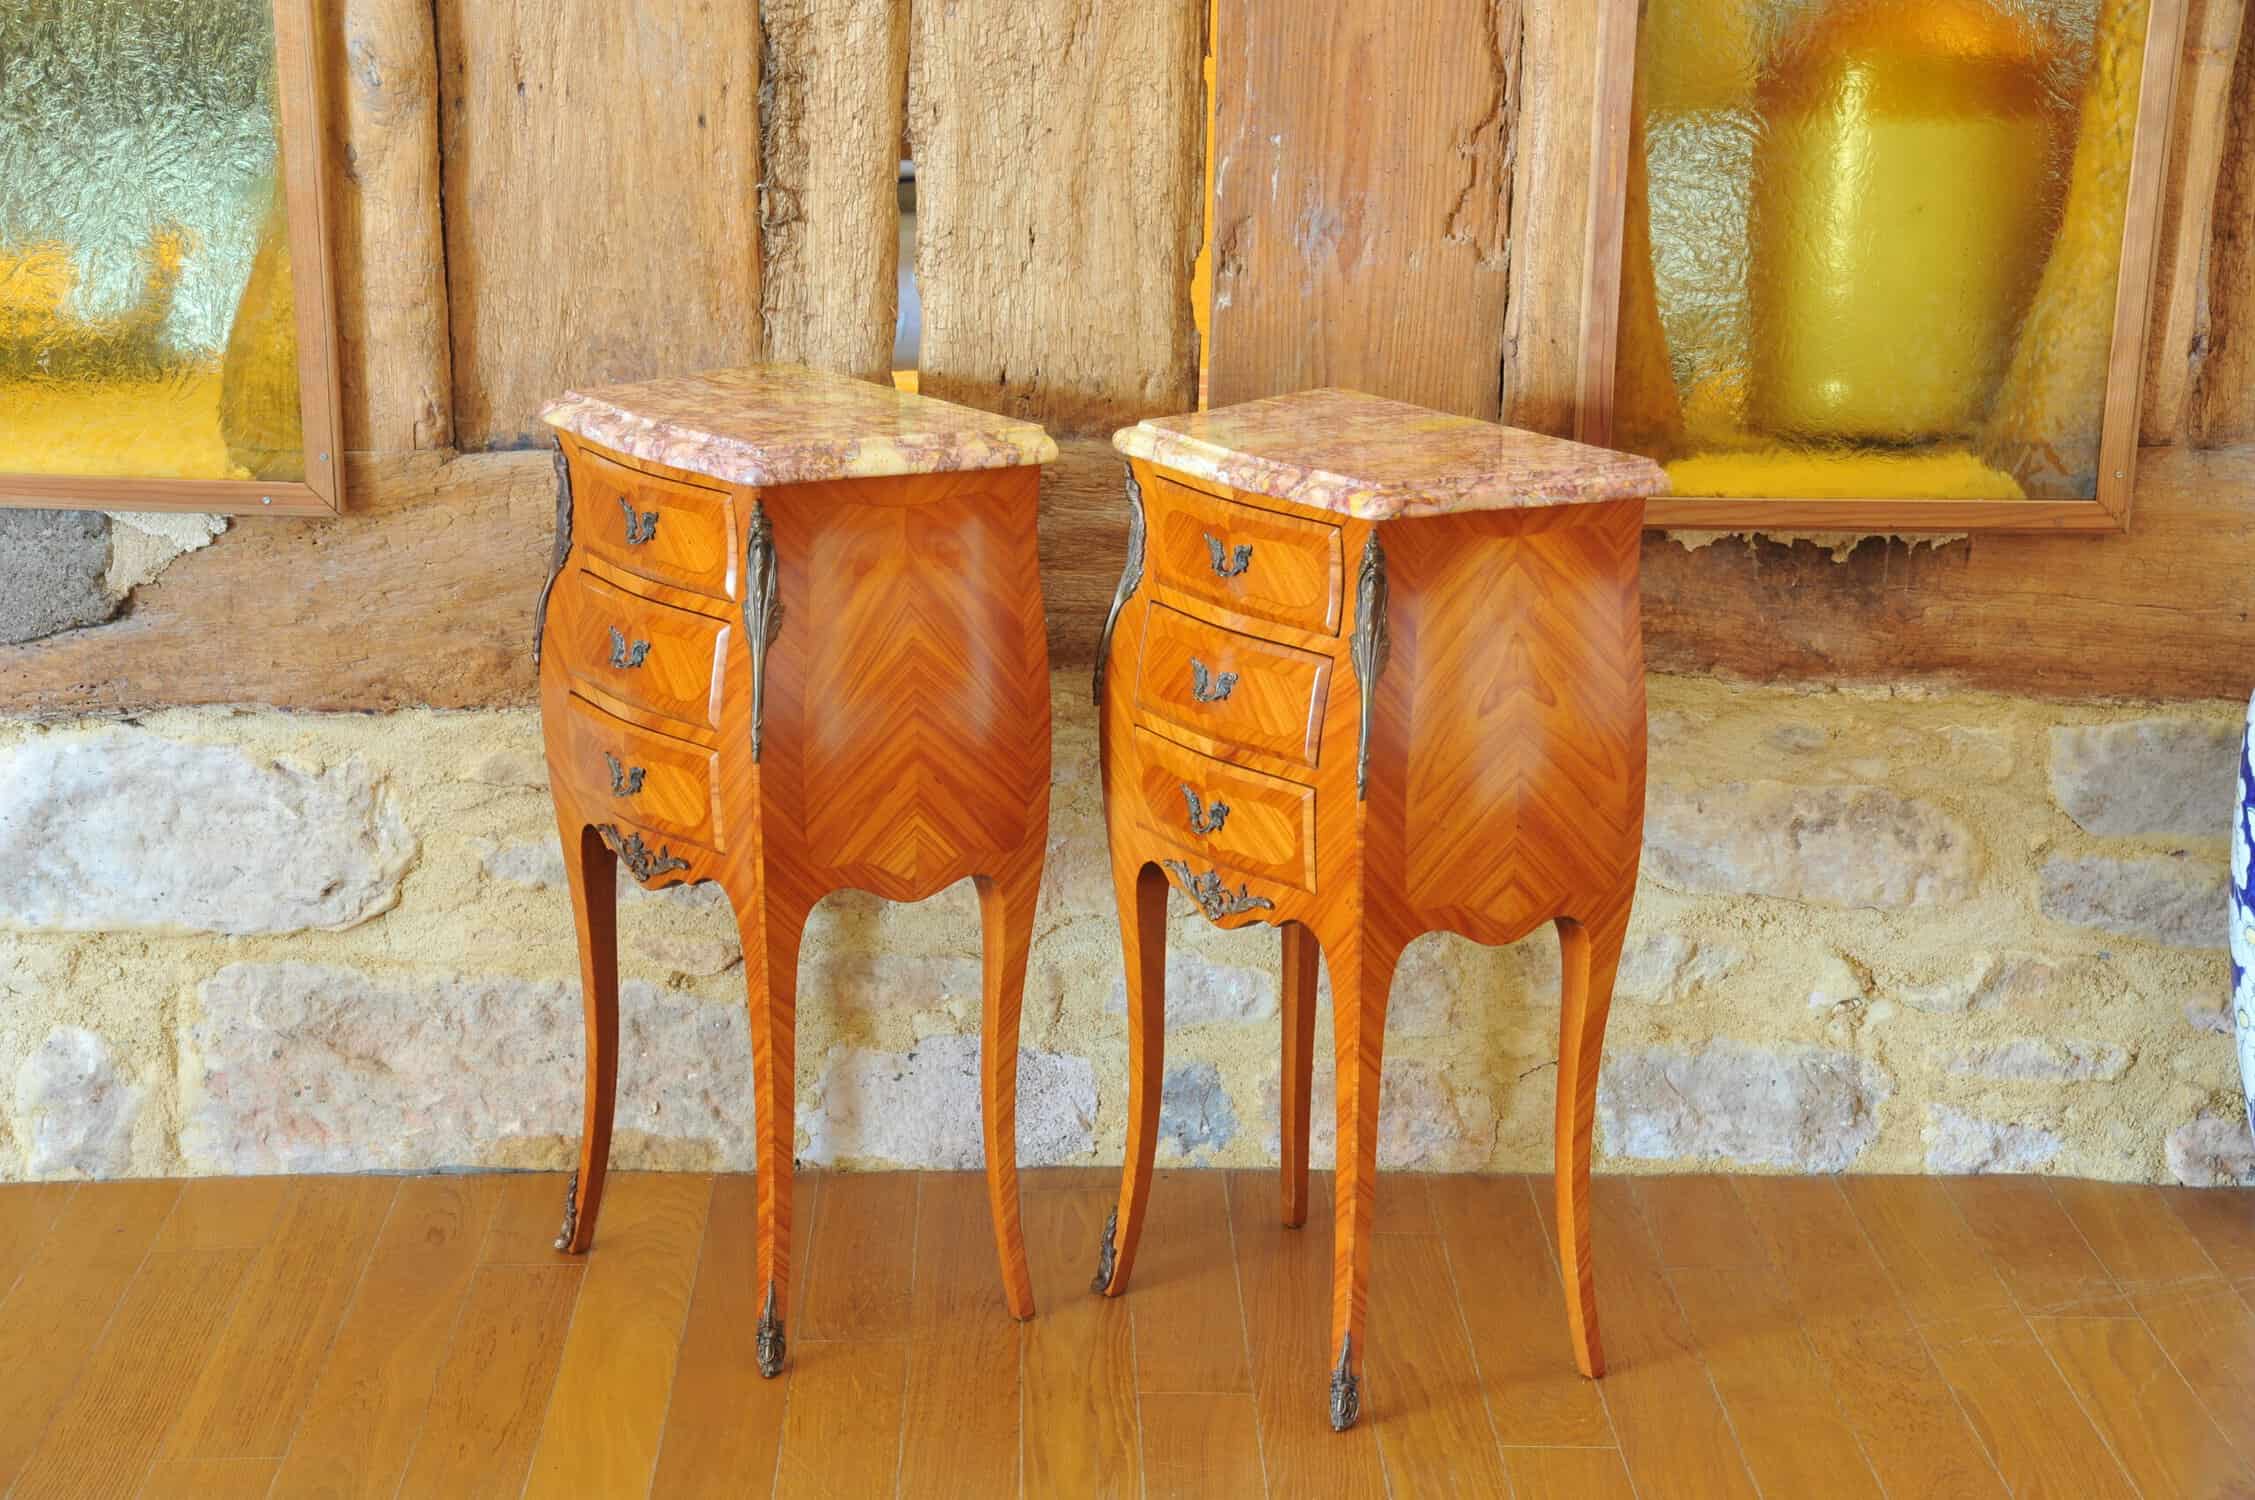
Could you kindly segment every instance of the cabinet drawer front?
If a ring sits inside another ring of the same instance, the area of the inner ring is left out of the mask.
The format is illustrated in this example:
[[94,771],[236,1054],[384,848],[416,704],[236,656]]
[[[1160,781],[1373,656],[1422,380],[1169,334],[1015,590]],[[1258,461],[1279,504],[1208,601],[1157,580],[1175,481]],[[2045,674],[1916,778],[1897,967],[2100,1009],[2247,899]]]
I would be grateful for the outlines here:
[[1145,711],[1209,738],[1295,759],[1311,766],[1316,763],[1331,659],[1216,626],[1156,603],[1148,608],[1138,676],[1138,703]]
[[551,736],[551,774],[567,780],[586,809],[603,811],[605,820],[697,843],[714,850],[724,849],[723,834],[714,811],[714,790],[719,776],[717,752],[630,724],[575,695],[565,699],[567,722],[562,736]]
[[1310,631],[1335,634],[1340,626],[1344,588],[1341,535],[1337,527],[1212,498],[1162,480],[1156,480],[1153,506],[1154,566],[1159,582],[1233,612]]
[[614,566],[642,577],[723,598],[737,597],[738,571],[729,495],[649,475],[589,452],[584,453],[574,481],[574,533],[592,553]]
[[572,570],[558,586],[549,629],[561,643],[564,666],[573,677],[629,703],[692,724],[718,728],[729,627],[724,621],[640,598],[581,570]]
[[1312,892],[1315,888],[1315,792],[1312,788],[1219,761],[1138,727],[1134,732],[1140,793],[1146,821],[1158,836],[1218,867],[1283,882]]

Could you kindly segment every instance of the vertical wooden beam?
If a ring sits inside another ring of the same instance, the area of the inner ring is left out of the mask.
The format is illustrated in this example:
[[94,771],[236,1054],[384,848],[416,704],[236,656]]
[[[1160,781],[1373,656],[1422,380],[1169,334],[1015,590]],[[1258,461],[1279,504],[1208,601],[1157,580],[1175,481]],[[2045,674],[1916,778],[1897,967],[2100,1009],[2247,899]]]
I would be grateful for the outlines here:
[[1582,357],[1583,284],[1589,241],[1594,113],[1597,109],[1600,12],[1622,0],[1554,0],[1526,7],[1519,59],[1510,226],[1511,266],[1503,364],[1502,417],[1509,423],[1564,437],[1574,433]]
[[767,357],[882,381],[891,370],[897,315],[899,225],[897,176],[904,126],[909,0],[766,0],[761,61],[761,234],[765,260],[763,291]]
[[755,358],[760,347],[761,259],[757,219],[759,38],[756,6],[710,0],[437,0],[444,200],[456,439],[463,448],[522,446],[545,441],[535,415],[541,403],[565,387],[737,364]]
[[908,113],[918,170],[917,274],[923,309],[922,388],[926,393],[1042,422],[1058,435],[1104,431],[1149,415],[1186,410],[1195,400],[1197,339],[1188,296],[1200,231],[1201,63],[1205,15],[1200,0],[914,0]]
[[452,439],[445,263],[440,214],[437,63],[432,11],[428,0],[329,0],[316,11],[330,169],[328,179],[345,442],[350,451],[397,451],[447,447]]
[[2189,0],[2163,207],[2163,218],[2150,319],[2140,437],[2145,444],[2165,444],[2181,440],[2204,343],[2203,275],[2210,248],[2220,171],[2227,149],[2234,58],[2242,29],[2244,0]]
[[2222,126],[2224,153],[2213,211],[2214,232],[2207,260],[2205,355],[2194,378],[2186,437],[2205,447],[2255,439],[2255,29],[2242,25],[2227,112]]
[[[1406,10],[1379,0],[1341,0],[1318,7],[1221,0],[1214,195],[1215,253],[1210,390],[1215,405],[1314,386],[1343,385],[1480,418],[1498,415],[1505,362],[1507,303],[1521,217],[1514,194],[1528,180],[1524,159],[1513,169],[1514,94],[1521,72],[1522,24],[1518,0],[1443,0]],[[1559,28],[1586,55],[1593,35],[1535,6],[1527,25]],[[1573,269],[1577,287],[1583,241],[1579,215],[1572,224]],[[1573,328],[1579,303],[1564,310],[1561,327]],[[1578,16],[1590,6],[1578,0],[1563,9]]]

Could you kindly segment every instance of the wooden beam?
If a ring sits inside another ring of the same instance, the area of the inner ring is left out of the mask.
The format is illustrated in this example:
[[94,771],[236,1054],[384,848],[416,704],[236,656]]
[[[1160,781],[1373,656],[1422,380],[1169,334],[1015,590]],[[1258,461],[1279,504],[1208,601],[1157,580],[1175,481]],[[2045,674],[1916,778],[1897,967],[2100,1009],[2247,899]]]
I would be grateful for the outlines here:
[[917,276],[923,311],[921,375],[923,393],[1042,422],[1056,435],[1104,433],[1148,415],[1185,411],[1196,402],[1197,338],[1188,295],[1201,227],[1201,73],[1206,16],[1201,0],[955,0],[914,5],[908,112],[918,173]]
[[446,243],[457,443],[469,449],[546,443],[535,412],[562,388],[746,363],[760,351],[761,257],[757,219],[759,38],[757,7],[692,0],[437,0]]
[[2214,235],[2208,251],[2206,352],[2194,377],[2187,437],[2205,445],[2255,440],[2255,28],[2242,25],[2223,130],[2225,144],[2213,214]]
[[343,0],[319,6],[319,58],[331,165],[328,180],[346,446],[352,451],[433,449],[452,443],[445,258],[440,212],[437,59],[431,7],[426,0]]
[[1128,513],[1123,480],[1124,462],[1107,439],[1060,439],[1058,459],[1044,468],[1041,485],[1039,547],[1052,669],[1085,669],[1093,666],[1097,642],[1126,560]]
[[[1445,0],[1408,10],[1377,0],[1305,6],[1220,0],[1214,183],[1215,256],[1209,399],[1214,406],[1309,387],[1340,385],[1491,420],[1499,413],[1516,207],[1511,116],[1521,55],[1521,14],[1516,0]],[[1577,286],[1583,240],[1576,217],[1573,262]],[[1578,300],[1561,324],[1576,325]]]
[[765,258],[763,289],[767,357],[883,381],[892,369],[898,298],[898,169],[904,125],[908,29],[906,0],[770,0],[763,6],[761,235]]

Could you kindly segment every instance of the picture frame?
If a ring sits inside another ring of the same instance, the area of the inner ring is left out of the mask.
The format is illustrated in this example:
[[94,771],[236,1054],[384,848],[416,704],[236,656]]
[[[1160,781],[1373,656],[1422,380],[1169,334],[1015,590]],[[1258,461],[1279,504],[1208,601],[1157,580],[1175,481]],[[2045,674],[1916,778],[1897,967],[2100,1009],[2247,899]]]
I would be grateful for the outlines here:
[[272,0],[275,76],[274,103],[280,139],[276,157],[276,181],[285,206],[304,475],[303,479],[229,479],[0,472],[0,506],[332,517],[344,508],[344,460],[340,360],[330,242],[326,131],[314,0]]
[[[2092,494],[2087,497],[1969,498],[1942,496],[1676,493],[1649,500],[1646,524],[1657,529],[1740,531],[1759,529],[1869,533],[2056,532],[2113,533],[2130,525],[2149,320],[2162,231],[2164,191],[2186,15],[2184,0],[2148,0],[2108,344]],[[1599,26],[1593,130],[1591,211],[1581,328],[1577,437],[1604,446],[1635,447],[1617,432],[1622,320],[1621,303],[1635,128],[1638,45],[1645,9],[1640,0],[1605,0]]]

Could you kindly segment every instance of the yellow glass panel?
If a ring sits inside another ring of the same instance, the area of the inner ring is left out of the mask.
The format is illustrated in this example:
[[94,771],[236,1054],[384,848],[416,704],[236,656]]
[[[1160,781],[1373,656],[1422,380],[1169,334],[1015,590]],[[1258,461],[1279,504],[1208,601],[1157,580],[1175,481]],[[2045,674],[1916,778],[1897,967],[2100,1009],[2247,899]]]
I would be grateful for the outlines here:
[[0,473],[133,477],[303,480],[304,459],[287,215],[280,174],[274,27],[268,0],[8,0],[0,4]]
[[2146,17],[2146,0],[1647,0],[1640,37],[1622,282],[1615,439],[1666,463],[1678,494],[1726,496],[2093,499]]

